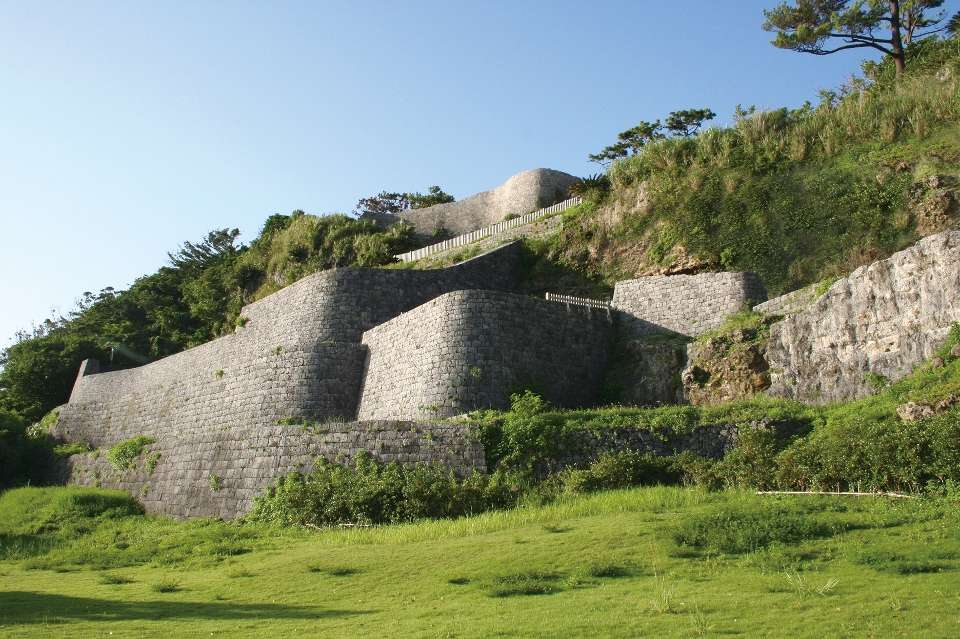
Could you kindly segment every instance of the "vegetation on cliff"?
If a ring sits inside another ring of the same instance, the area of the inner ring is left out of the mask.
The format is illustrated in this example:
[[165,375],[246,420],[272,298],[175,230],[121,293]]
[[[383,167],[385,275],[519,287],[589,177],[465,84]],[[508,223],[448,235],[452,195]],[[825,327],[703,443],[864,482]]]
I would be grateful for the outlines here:
[[590,203],[569,219],[544,252],[551,259],[610,282],[646,274],[692,272],[708,270],[751,270],[759,273],[772,296],[843,273],[904,248],[918,238],[950,225],[956,212],[956,188],[960,170],[960,39],[922,41],[908,48],[909,69],[898,79],[891,61],[864,64],[864,78],[854,79],[838,92],[822,91],[819,104],[772,110],[738,109],[733,126],[706,129],[696,135],[649,140],[632,156],[615,161],[609,171],[610,190],[595,189]]

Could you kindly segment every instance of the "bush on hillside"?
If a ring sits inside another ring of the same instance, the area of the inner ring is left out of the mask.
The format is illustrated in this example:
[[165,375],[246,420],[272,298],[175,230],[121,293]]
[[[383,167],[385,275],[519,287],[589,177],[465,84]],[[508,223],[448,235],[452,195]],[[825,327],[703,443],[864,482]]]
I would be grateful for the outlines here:
[[394,462],[387,464],[379,463],[368,454],[358,455],[350,465],[338,465],[319,458],[311,474],[293,474],[281,479],[262,496],[257,499],[249,516],[251,520],[283,525],[334,526],[344,524],[371,524],[407,522],[428,518],[455,517],[513,505],[521,495],[524,485],[516,478],[497,471],[489,475],[474,472],[461,478],[443,466],[422,464],[404,466]]
[[682,476],[672,457],[625,450],[604,453],[586,468],[580,469],[570,469],[560,473],[560,478],[564,491],[570,493],[584,493],[637,486],[662,484],[666,485],[679,483]]
[[0,489],[32,483],[41,484],[49,481],[54,461],[50,443],[45,436],[35,437],[30,434],[26,420],[16,414],[0,408]]
[[679,545],[695,547],[711,553],[750,553],[775,543],[792,544],[809,539],[827,536],[841,529],[837,526],[829,526],[816,520],[804,506],[795,502],[760,504],[745,502],[741,504],[724,504],[707,512],[686,518],[673,528],[673,541]]

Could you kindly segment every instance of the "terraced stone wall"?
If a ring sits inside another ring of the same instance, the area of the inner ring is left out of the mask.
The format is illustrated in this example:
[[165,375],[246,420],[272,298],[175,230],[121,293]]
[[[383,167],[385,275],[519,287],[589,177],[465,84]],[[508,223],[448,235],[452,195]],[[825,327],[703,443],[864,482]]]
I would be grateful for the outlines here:
[[358,414],[360,419],[397,418],[412,419],[460,414],[480,407],[508,407],[510,394],[527,388],[536,391],[558,406],[586,406],[598,401],[609,350],[611,319],[607,311],[561,304],[512,294],[469,290],[444,295],[365,333],[362,343],[370,349]]

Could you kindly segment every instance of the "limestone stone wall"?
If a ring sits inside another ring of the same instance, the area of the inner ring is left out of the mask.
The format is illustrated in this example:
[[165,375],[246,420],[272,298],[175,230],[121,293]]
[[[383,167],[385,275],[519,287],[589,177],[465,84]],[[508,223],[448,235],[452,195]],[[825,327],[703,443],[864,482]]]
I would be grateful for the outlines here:
[[320,420],[335,418],[352,419],[366,353],[360,344],[321,344],[307,345],[287,342],[274,346],[274,342],[257,340],[255,335],[241,332],[138,368],[83,376],[78,379],[69,402],[62,407],[55,435],[68,441],[83,441],[95,446],[107,446],[140,434],[163,439],[176,439],[189,432],[211,430],[235,426],[268,427],[285,418]]
[[400,216],[413,223],[417,232],[423,235],[432,235],[437,228],[443,228],[454,234],[463,234],[501,221],[509,214],[521,215],[549,206],[568,197],[569,188],[580,179],[563,172],[549,169],[540,168],[522,172],[509,178],[505,183],[491,190],[482,192],[458,201],[405,212]]
[[960,319],[960,231],[949,231],[922,239],[917,244],[886,259],[858,269],[832,285],[827,292],[808,308],[773,325],[767,352],[771,375],[771,394],[816,402],[829,402],[865,396],[871,392],[870,373],[892,380],[901,378],[930,356],[945,339],[952,323]]
[[766,293],[758,275],[746,272],[722,272],[688,275],[652,276],[619,282],[615,285],[612,306],[628,315],[624,322],[626,330],[638,337],[659,332],[671,332],[686,336],[696,336],[719,327],[728,316],[766,299]]
[[522,296],[488,291],[460,291],[446,294],[365,333],[362,343],[370,349],[358,414],[361,419],[449,416],[484,407],[507,407],[510,393],[529,388],[541,393],[548,400],[560,406],[582,406],[597,402],[607,359],[610,319],[606,311],[559,304]]
[[349,460],[362,450],[382,461],[409,464],[418,462],[443,463],[462,475],[472,470],[485,471],[483,449],[463,425],[383,421],[362,423],[344,422],[303,425],[226,424],[216,427],[194,426],[185,431],[156,433],[156,443],[149,445],[129,470],[119,471],[110,464],[104,451],[71,456],[67,462],[64,480],[73,484],[126,490],[138,498],[148,512],[179,517],[216,517],[230,519],[248,512],[254,499],[279,477],[294,472],[310,472],[316,458],[322,457],[334,462]]
[[129,432],[149,434],[166,430],[183,431],[196,425],[213,428],[223,423],[269,425],[278,419],[293,417],[317,420],[355,417],[365,355],[364,347],[359,344],[363,331],[445,292],[465,288],[512,288],[519,257],[519,245],[513,244],[447,269],[420,271],[361,269],[341,269],[315,274],[242,309],[243,325],[233,334],[137,368],[97,374],[85,366],[62,413],[60,429],[66,438],[76,431],[92,442],[107,442],[125,438]]
[[811,306],[818,299],[818,285],[815,284],[796,290],[766,301],[753,307],[753,311],[769,317],[783,317],[800,312]]
[[315,341],[359,342],[363,332],[446,292],[464,289],[514,290],[522,249],[517,241],[447,268],[431,270],[373,269],[343,268],[313,274],[244,308],[241,315],[249,320],[244,329],[277,336],[299,334]]

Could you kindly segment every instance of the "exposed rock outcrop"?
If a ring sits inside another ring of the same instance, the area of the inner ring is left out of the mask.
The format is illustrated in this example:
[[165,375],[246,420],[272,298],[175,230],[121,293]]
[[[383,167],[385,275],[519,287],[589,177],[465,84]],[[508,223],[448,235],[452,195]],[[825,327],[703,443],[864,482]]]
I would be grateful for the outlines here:
[[766,342],[763,329],[745,328],[691,343],[688,348],[687,366],[681,375],[684,399],[695,405],[715,404],[752,396],[765,391],[770,385],[769,366],[766,359]]
[[891,380],[901,379],[920,363],[930,358],[945,339],[952,324],[960,319],[960,231],[948,231],[922,239],[913,246],[888,258],[860,268],[832,285],[826,293],[806,309],[773,325],[767,355],[770,366],[772,395],[815,402],[839,401],[865,396],[872,392],[871,378],[878,376]]

